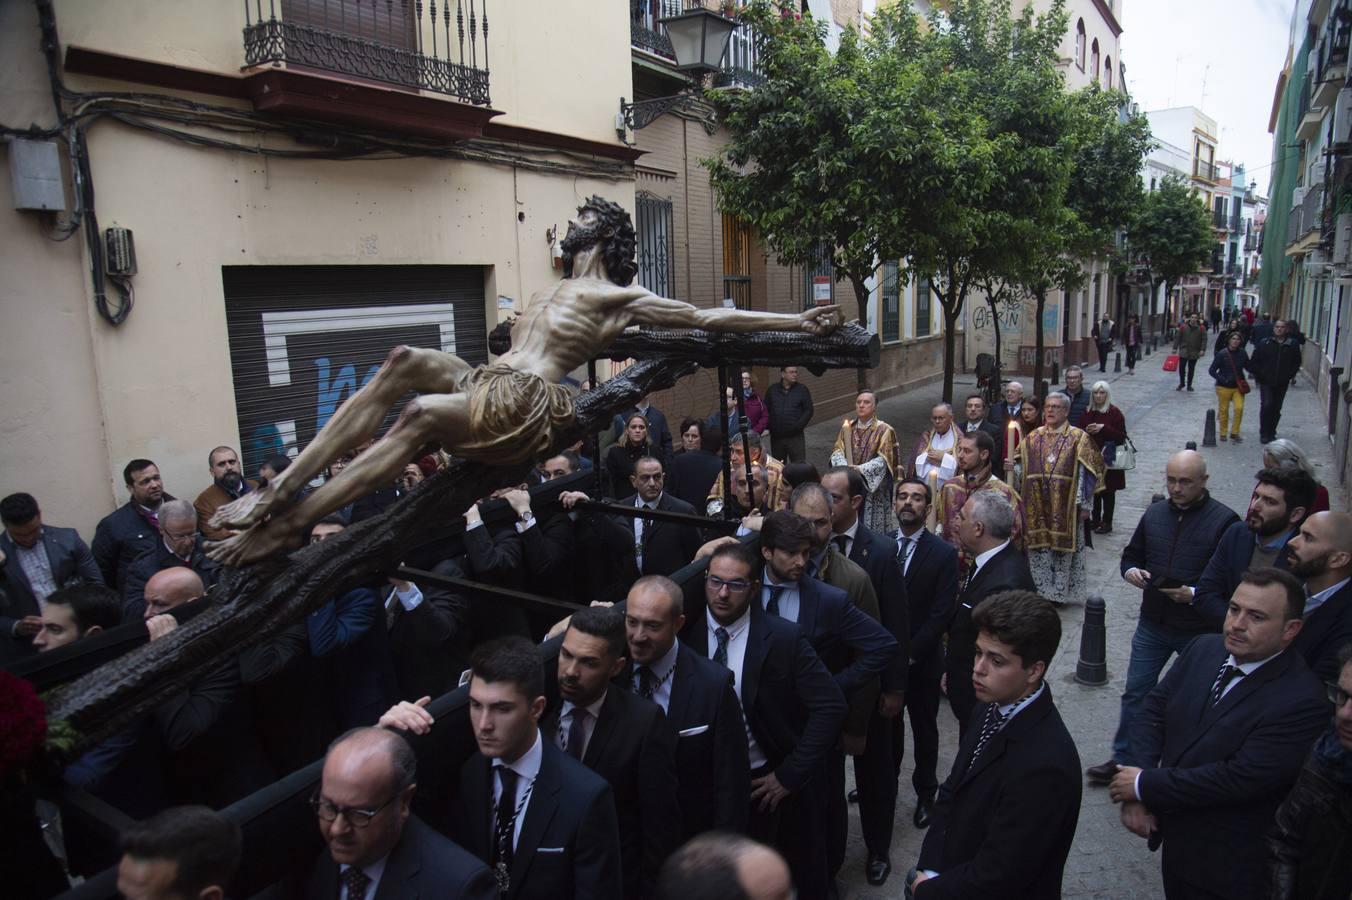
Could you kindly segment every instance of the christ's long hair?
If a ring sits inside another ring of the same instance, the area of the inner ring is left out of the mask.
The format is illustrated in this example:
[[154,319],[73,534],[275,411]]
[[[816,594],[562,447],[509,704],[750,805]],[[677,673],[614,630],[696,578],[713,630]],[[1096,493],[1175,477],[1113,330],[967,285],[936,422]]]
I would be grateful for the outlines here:
[[632,283],[637,271],[635,256],[636,238],[630,215],[624,208],[593,194],[578,210],[579,215],[590,209],[599,220],[593,227],[571,230],[561,243],[563,270],[566,277],[572,277],[573,257],[576,252],[597,243],[602,243],[602,260],[609,279],[619,286],[626,287]]

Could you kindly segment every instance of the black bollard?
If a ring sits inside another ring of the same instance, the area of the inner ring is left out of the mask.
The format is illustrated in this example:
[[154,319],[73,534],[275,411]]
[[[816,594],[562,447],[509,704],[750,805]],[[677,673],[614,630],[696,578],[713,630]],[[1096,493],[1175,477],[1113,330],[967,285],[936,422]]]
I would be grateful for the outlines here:
[[1217,445],[1216,434],[1216,411],[1213,409],[1207,409],[1202,446],[1207,447],[1214,447]]
[[1149,342],[1145,342],[1142,346],[1143,352],[1143,357],[1149,357],[1151,354],[1151,348]]
[[1118,351],[1115,355],[1114,373],[1120,373],[1122,370],[1122,354]]
[[1041,398],[1045,399],[1048,395],[1050,391],[1050,384],[1045,378],[1042,382],[1040,396]]
[[1165,499],[1165,495],[1161,493],[1156,493],[1152,495],[1151,502],[1152,504],[1161,501]]
[[1197,441],[1189,441],[1185,443],[1185,450],[1197,451]]
[[1102,596],[1092,596],[1086,599],[1079,658],[1074,677],[1076,682],[1088,686],[1104,686],[1108,681],[1106,662],[1106,605]]
[[1053,361],[1051,368],[1051,384],[1059,384],[1061,381],[1059,363]]

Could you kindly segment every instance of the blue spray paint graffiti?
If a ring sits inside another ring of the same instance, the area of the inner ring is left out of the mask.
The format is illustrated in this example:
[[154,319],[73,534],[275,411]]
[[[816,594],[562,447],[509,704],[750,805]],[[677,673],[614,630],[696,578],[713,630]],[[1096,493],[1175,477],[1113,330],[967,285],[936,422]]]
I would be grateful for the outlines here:
[[[317,381],[316,432],[324,427],[345,398],[344,394],[350,395],[358,390],[355,366],[348,364],[339,369],[336,378],[330,380],[331,362],[327,357],[321,357],[313,361],[318,370]],[[375,376],[379,369],[379,365],[371,365],[361,383],[362,388]]]

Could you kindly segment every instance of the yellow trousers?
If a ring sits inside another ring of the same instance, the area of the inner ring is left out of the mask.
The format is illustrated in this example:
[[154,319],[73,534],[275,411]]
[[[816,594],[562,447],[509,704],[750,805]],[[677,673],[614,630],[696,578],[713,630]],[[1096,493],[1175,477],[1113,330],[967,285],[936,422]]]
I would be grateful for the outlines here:
[[[1239,435],[1243,416],[1245,395],[1240,393],[1238,388],[1230,388],[1217,385],[1216,390],[1218,401],[1218,436],[1228,434],[1232,436]],[[1230,422],[1230,408],[1232,402],[1234,406],[1233,426],[1228,428]]]

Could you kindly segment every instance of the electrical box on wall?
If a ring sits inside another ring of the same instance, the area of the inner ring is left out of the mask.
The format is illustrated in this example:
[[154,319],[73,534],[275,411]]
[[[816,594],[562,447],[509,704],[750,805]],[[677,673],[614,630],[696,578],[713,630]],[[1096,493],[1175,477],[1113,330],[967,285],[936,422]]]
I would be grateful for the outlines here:
[[105,263],[107,274],[117,276],[130,276],[136,274],[137,269],[132,230],[118,226],[110,226],[105,233]]
[[67,207],[62,179],[60,151],[57,142],[14,139],[8,143],[8,155],[15,209],[28,210],[64,211]]

